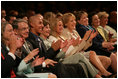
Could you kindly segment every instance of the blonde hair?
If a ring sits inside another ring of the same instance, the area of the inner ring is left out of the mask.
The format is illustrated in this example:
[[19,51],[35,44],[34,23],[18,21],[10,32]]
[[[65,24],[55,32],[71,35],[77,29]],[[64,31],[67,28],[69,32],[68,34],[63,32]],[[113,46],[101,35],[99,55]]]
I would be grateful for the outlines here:
[[50,24],[51,34],[56,31],[55,28],[57,27],[57,23],[60,21],[63,21],[61,19],[57,18],[55,18],[55,20],[54,18]]
[[109,14],[107,12],[103,11],[104,12],[100,12],[97,14],[100,20],[103,16],[109,16]]
[[44,19],[49,20],[47,21],[52,22],[52,20],[56,18],[56,14],[52,12],[46,12],[44,15]]
[[62,18],[62,20],[65,27],[66,22],[67,24],[68,22],[70,18],[70,17],[74,17],[76,19],[75,15],[71,13],[65,13]]
[[63,15],[63,14],[59,12],[56,14],[56,18],[62,17]]

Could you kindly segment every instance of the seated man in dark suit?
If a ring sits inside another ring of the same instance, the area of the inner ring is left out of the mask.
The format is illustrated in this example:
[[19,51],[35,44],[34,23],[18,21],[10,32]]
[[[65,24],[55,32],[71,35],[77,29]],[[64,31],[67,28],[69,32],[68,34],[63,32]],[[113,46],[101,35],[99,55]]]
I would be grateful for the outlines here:
[[[51,57],[50,55],[49,56],[47,55],[46,57],[45,53],[47,50],[43,48],[42,49],[38,47],[37,43],[38,44],[39,44],[38,42],[40,41],[36,40],[35,39],[35,37],[31,36],[34,38],[34,40],[31,38],[30,37],[31,43],[27,41],[26,39],[25,42],[22,48],[24,49],[22,51],[24,52],[21,54],[25,54],[24,57],[28,55],[28,53],[31,53],[28,51],[32,51],[33,48],[31,42],[32,44],[32,41],[34,46],[35,44],[34,48],[36,45],[36,48],[39,48],[39,56],[45,57],[45,59],[42,64],[43,65],[37,66],[34,68],[35,72],[51,72],[57,75],[57,77],[86,77],[84,73],[82,67],[81,69],[81,65],[75,65],[77,64],[71,65],[64,65],[60,63],[57,63],[57,62],[50,59],[48,59],[48,57],[53,59],[55,57],[53,57],[55,55],[51,54],[54,55]],[[13,23],[13,25],[15,33],[16,33],[21,36],[24,37],[25,40],[28,36],[29,32],[29,30],[28,23],[24,21],[21,19],[17,20],[16,19]],[[49,55],[51,51],[51,53],[55,53],[54,52],[52,48],[51,49],[51,50],[49,53],[48,51]],[[21,29],[22,29],[24,28],[26,29],[21,31]],[[34,35],[37,37],[38,37],[38,35]],[[73,71],[73,73],[71,72],[68,71]],[[57,50],[55,47],[54,49]],[[46,45],[42,46],[45,47],[45,46]],[[81,70],[81,72],[78,71]],[[29,33],[32,34],[34,33]],[[37,20],[39,21],[41,20]],[[41,22],[37,22],[39,23]],[[27,46],[26,44],[27,42]]]
[[[33,68],[38,66],[38,68],[40,64],[41,65],[44,60],[42,59],[44,58],[38,58],[40,57],[36,56],[39,52],[39,49],[38,48],[33,50],[32,46],[29,42],[25,40],[26,37],[27,39],[29,32],[29,28],[27,23],[28,22],[22,19],[16,19],[15,21],[14,19],[12,26],[13,24],[13,28],[16,35],[17,34],[19,36],[24,38],[24,44],[23,45],[21,49],[22,53],[21,51],[21,55],[18,55],[19,59],[20,57],[22,61],[20,63],[17,69],[17,74],[22,75],[20,74],[24,74],[28,77],[35,77],[33,76],[40,78],[38,77],[43,78],[41,77],[46,78],[56,78],[56,75],[48,73],[38,73],[40,74],[35,73],[34,75],[33,71],[34,73],[34,69]],[[57,63],[51,60],[45,60],[46,64],[47,65],[55,63]],[[39,70],[42,68],[37,69]],[[35,56],[36,58],[33,57]]]

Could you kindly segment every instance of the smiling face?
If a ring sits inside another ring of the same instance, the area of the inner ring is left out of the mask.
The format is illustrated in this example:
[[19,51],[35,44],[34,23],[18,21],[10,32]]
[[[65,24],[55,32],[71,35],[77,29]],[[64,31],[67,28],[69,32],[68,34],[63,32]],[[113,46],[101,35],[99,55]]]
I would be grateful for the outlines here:
[[80,20],[78,20],[79,24],[86,26],[88,26],[89,22],[88,24],[88,15],[85,13],[81,15],[83,16],[80,17]]
[[57,22],[56,31],[59,35],[60,34],[63,32],[63,25],[62,21],[59,21]]
[[75,17],[71,16],[70,15],[68,22],[65,24],[68,29],[73,30],[75,29],[76,23]]
[[49,24],[44,27],[43,28],[43,29],[41,34],[45,36],[46,37],[48,37],[50,34],[50,29]]
[[99,15],[95,15],[93,16],[92,17],[92,24],[94,27],[98,27],[100,24],[100,20],[98,16]]
[[18,22],[18,29],[17,30],[18,34],[24,38],[27,38],[29,33],[29,28],[28,24],[24,22],[20,22],[19,24]]
[[105,15],[100,18],[100,23],[101,25],[105,25],[108,24],[108,15]]
[[43,26],[44,28],[43,21],[40,17],[36,17],[36,15],[32,20],[30,24],[31,24],[32,28],[30,29],[34,32],[35,32],[36,35],[39,35],[42,31]]

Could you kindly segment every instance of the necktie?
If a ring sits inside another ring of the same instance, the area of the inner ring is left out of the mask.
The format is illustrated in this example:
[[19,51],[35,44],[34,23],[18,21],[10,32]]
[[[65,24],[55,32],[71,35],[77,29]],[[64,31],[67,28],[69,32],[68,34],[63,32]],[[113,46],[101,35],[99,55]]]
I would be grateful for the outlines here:
[[38,38],[39,45],[40,51],[41,53],[42,51],[42,41]]
[[26,49],[29,54],[31,52],[26,41],[25,41],[24,45],[23,45]]

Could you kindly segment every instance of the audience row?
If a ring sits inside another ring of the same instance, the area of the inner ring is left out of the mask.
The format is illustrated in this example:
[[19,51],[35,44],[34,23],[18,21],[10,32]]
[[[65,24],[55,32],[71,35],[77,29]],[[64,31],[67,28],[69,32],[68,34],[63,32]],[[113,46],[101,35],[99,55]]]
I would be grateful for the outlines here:
[[[44,78],[95,78],[108,77],[112,75],[117,73],[117,34],[115,30],[111,27],[107,25],[108,23],[108,16],[110,15],[105,12],[101,12],[97,13],[93,12],[89,15],[89,20],[87,12],[83,11],[77,11],[73,13],[67,13],[63,14],[59,13],[56,16],[56,14],[52,12],[48,12],[43,15],[39,14],[34,14],[27,18],[25,16],[21,18],[15,17],[9,17],[9,19],[5,19],[6,15],[7,14],[2,14],[1,23],[1,56],[2,60],[1,61],[1,73],[2,71],[1,77],[16,77],[20,78],[22,77],[26,77],[33,78],[31,77]],[[109,66],[111,69],[111,71],[108,70]],[[89,25],[89,21],[91,22]]]

